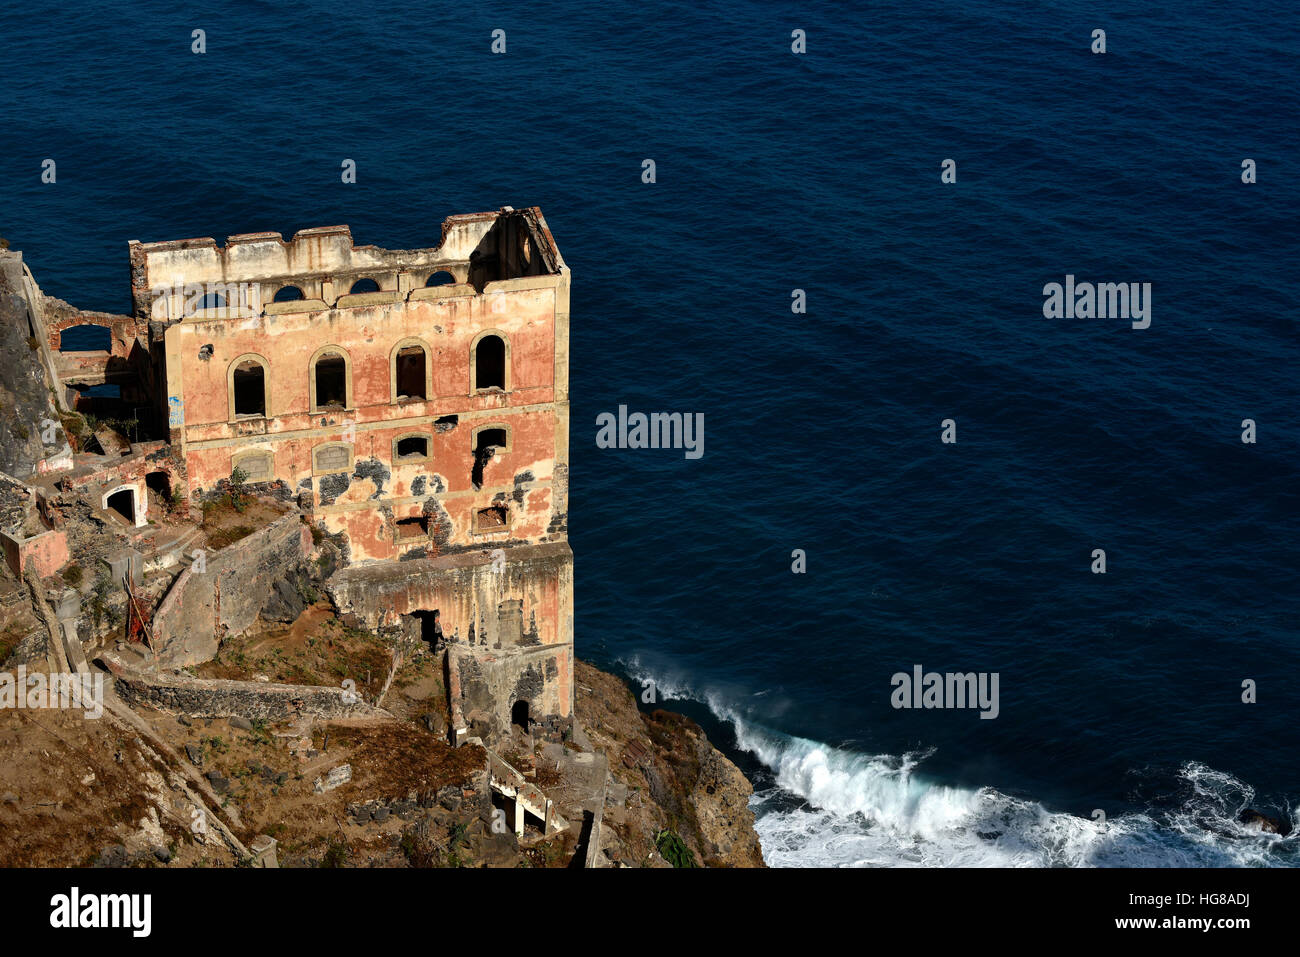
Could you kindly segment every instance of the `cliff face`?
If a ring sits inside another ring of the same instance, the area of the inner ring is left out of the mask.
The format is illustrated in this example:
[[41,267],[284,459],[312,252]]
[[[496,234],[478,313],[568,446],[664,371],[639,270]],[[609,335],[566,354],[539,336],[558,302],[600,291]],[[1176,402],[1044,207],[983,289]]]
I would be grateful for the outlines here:
[[[66,449],[62,427],[52,403],[51,394],[41,363],[38,348],[28,343],[31,332],[27,316],[27,302],[23,294],[21,261],[16,254],[0,250],[0,355],[5,358],[0,364],[0,470],[21,479],[31,476],[41,461],[54,452]],[[47,437],[53,440],[48,449],[43,441],[43,427]]]
[[697,724],[682,715],[660,709],[646,716],[639,710],[633,694],[622,681],[583,662],[576,663],[576,718],[593,747],[607,751],[615,799],[606,802],[603,845],[618,864],[637,866],[664,866],[665,846],[672,847],[673,838],[663,839],[664,831],[676,836],[689,850],[698,866],[763,867],[761,848],[748,802],[753,788],[738,768],[711,744]]

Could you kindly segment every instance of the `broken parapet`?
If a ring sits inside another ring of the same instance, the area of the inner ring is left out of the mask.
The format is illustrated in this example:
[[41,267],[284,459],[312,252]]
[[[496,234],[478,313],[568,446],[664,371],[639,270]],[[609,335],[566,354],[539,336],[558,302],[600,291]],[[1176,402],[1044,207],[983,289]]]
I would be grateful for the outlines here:
[[42,503],[33,489],[12,476],[0,472],[0,545],[3,549],[4,559],[16,576],[20,578],[30,570],[40,577],[47,577],[58,572],[71,558],[65,530],[52,528],[41,509]]
[[48,577],[57,573],[71,559],[66,532],[62,530],[49,530],[28,538],[0,532],[0,544],[3,548],[5,560],[15,575],[21,577],[30,570],[41,577]]
[[218,679],[199,679],[183,674],[151,675],[134,669],[115,653],[105,651],[97,660],[114,675],[114,686],[119,696],[129,704],[142,705],[195,717],[229,717],[236,716],[269,721],[289,720],[302,716],[326,719],[349,717],[392,717],[389,713],[358,700],[356,693],[343,688]]

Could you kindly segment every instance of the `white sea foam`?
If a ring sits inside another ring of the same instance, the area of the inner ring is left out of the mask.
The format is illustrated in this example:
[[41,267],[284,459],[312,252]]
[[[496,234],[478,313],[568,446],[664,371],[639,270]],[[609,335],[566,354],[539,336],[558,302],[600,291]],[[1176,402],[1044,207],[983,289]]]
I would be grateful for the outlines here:
[[[1253,789],[1232,776],[1190,761],[1176,772],[1189,795],[1175,807],[1123,815],[1102,822],[1048,809],[1038,803],[1011,797],[989,787],[972,790],[929,781],[919,770],[929,752],[872,756],[777,732],[751,720],[719,693],[694,689],[678,677],[654,675],[659,698],[691,699],[707,705],[715,716],[733,725],[739,747],[755,755],[774,775],[774,785],[754,795],[752,803],[766,862],[771,866],[1273,866],[1300,863],[1300,830],[1285,839],[1239,823],[1236,816],[1254,801]],[[621,663],[635,681],[651,680],[651,674],[635,659]]]

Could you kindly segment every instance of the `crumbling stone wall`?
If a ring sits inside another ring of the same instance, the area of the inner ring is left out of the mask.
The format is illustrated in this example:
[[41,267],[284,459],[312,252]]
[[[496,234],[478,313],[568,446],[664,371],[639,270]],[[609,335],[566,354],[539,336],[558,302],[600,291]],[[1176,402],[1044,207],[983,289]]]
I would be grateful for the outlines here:
[[573,556],[566,542],[558,542],[473,552],[405,562],[349,567],[336,574],[326,587],[340,614],[373,631],[402,627],[404,618],[416,612],[438,610],[447,649],[448,687],[453,725],[458,737],[477,736],[488,742],[509,729],[515,703],[527,701],[530,730],[543,736],[557,737],[573,715]]
[[560,681],[561,674],[571,675],[573,670],[572,648],[568,646],[546,646],[505,655],[473,653],[467,647],[449,646],[448,669],[456,672],[459,697],[459,710],[470,736],[476,736],[487,742],[495,741],[511,727],[513,707],[520,701],[528,703],[529,731],[536,736],[558,739],[572,714],[571,704],[563,697],[573,683]]
[[29,538],[0,533],[0,541],[3,545],[5,560],[13,572],[20,577],[31,571],[39,577],[47,577],[55,574],[69,562],[70,556],[66,532],[62,530],[50,530]]
[[468,642],[472,628],[476,644],[489,648],[572,643],[573,555],[566,541],[473,551],[412,561],[352,567],[340,571],[326,586],[340,614],[353,617],[362,626],[373,631],[398,626],[403,617],[417,611],[439,610],[444,633]]
[[[120,386],[122,402],[129,406],[138,406],[147,402],[153,393],[154,380],[147,340],[148,325],[129,316],[80,309],[64,301],[51,297],[43,297],[41,310],[47,348],[61,385],[94,385],[108,383]],[[108,332],[108,349],[96,351],[61,351],[64,331],[78,326],[99,326]]]
[[196,563],[183,571],[157,609],[153,623],[158,665],[162,668],[180,668],[212,659],[225,635],[239,633],[253,625],[279,580],[296,574],[313,547],[310,531],[296,514],[291,514],[216,553],[206,554],[202,571]]
[[305,716],[328,719],[383,715],[387,713],[363,702],[343,688],[212,679],[197,679],[184,675],[147,675],[114,665],[106,656],[104,660],[115,674],[114,686],[119,696],[129,703],[197,717],[226,717],[239,716],[254,720],[279,721]]
[[170,488],[179,492],[178,510],[186,507],[186,480],[183,461],[172,446],[160,441],[136,443],[131,454],[115,460],[107,459],[92,470],[71,473],[59,479],[59,487],[72,496],[85,498],[95,509],[103,509],[103,493],[128,486],[134,489],[138,525],[157,516],[151,516],[148,509],[147,478],[151,473],[160,472],[164,475]]

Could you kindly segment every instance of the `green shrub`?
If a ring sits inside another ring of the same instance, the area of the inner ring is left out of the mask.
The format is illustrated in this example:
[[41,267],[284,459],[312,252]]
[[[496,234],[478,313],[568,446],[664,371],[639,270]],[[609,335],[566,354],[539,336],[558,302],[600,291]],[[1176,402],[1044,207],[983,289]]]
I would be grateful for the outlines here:
[[655,845],[662,857],[675,868],[694,868],[698,866],[693,853],[677,833],[666,829],[658,832],[655,836]]
[[246,488],[247,472],[237,465],[232,471],[230,478],[230,490],[229,495],[230,503],[237,512],[242,513],[247,506],[248,494]]
[[347,844],[339,839],[332,839],[328,846],[320,864],[321,868],[339,868],[347,866],[350,855]]

